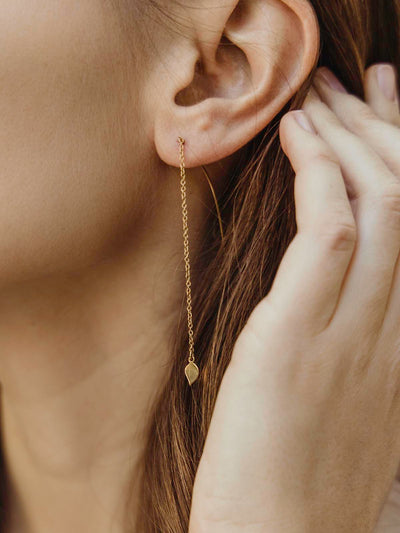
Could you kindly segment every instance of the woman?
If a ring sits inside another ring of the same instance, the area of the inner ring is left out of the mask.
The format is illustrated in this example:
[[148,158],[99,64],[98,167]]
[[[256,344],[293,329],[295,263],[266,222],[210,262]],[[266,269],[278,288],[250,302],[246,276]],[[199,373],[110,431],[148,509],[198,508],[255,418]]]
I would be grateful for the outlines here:
[[[0,6],[0,157],[3,180],[1,215],[0,371],[2,387],[2,531],[7,533],[122,532],[333,532],[400,531],[399,481],[395,481],[400,458],[399,317],[400,313],[399,244],[400,119],[396,78],[400,65],[400,5],[398,0],[168,0],[11,0]],[[188,238],[183,252],[179,166],[187,179]],[[188,362],[188,339],[194,341],[190,359],[200,371],[190,385],[183,372]],[[192,310],[193,338],[187,320]]]

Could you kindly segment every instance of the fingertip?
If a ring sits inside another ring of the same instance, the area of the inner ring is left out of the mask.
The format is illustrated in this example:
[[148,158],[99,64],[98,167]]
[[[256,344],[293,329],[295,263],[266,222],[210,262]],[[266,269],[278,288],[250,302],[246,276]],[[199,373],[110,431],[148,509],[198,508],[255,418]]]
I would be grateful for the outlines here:
[[303,110],[295,110],[287,113],[282,119],[280,125],[280,138],[282,147],[285,153],[288,153],[291,145],[296,144],[297,139],[301,139],[304,135],[308,136],[317,134],[311,119],[309,115]]
[[315,78],[314,82],[317,87],[324,92],[327,88],[330,92],[331,90],[345,94],[347,94],[347,90],[337,77],[331,70],[324,66],[317,69]]
[[382,94],[386,97],[386,99],[392,102],[395,102],[397,98],[397,78],[396,73],[394,67],[390,64],[379,64],[376,69],[376,74],[378,85],[380,89]]
[[297,110],[292,112],[292,115],[298,126],[299,126],[305,131],[314,135],[317,133],[314,127],[311,119],[307,113],[303,110]]
[[289,112],[282,118],[280,126],[280,133],[284,136],[288,133],[288,129],[294,127],[298,133],[303,132],[309,133],[314,135],[317,134],[311,119],[309,115],[303,110],[294,110]]
[[365,98],[366,101],[380,118],[387,121],[397,123],[398,119],[399,105],[397,74],[395,67],[390,63],[379,63],[371,65],[366,71],[364,80]]

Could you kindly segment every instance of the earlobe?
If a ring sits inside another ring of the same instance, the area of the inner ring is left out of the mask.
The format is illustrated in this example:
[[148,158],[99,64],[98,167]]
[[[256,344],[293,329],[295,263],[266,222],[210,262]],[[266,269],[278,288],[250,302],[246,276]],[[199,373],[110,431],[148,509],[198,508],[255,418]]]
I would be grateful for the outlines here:
[[186,166],[190,168],[212,163],[230,156],[246,144],[266,126],[296,92],[307,78],[316,62],[319,50],[319,25],[314,11],[308,0],[225,0],[226,11],[220,6],[215,8],[216,13],[214,17],[208,0],[208,10],[197,8],[194,20],[198,59],[193,65],[193,43],[182,42],[181,62],[187,53],[188,66],[193,72],[190,84],[182,88],[171,78],[165,84],[168,98],[158,110],[154,123],[155,144],[160,158],[169,165],[179,166],[177,146],[178,136],[186,140]]

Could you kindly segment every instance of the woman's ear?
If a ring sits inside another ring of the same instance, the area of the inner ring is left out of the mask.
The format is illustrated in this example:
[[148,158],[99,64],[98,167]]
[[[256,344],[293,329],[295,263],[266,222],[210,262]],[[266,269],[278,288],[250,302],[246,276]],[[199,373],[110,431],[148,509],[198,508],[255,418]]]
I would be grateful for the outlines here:
[[317,59],[319,51],[319,25],[309,0],[194,0],[193,8],[188,7],[189,22],[194,26],[192,36],[175,37],[175,44],[168,48],[167,57],[163,57],[157,80],[153,77],[152,82],[162,87],[162,98],[158,98],[152,109],[154,124],[154,140],[159,157],[168,165],[179,166],[177,137],[185,138],[185,154],[186,166],[190,168],[212,163],[231,155],[242,147],[264,128],[283,107],[308,77]]

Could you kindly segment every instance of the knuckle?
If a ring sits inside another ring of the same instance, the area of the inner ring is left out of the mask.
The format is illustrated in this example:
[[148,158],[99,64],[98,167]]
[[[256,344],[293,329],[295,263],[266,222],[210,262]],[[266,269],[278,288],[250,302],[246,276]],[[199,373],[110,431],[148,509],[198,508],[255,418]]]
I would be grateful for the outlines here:
[[375,128],[380,124],[380,120],[370,107],[366,104],[362,104],[358,108],[349,119],[352,129],[359,131],[364,131],[368,129]]
[[329,166],[340,167],[340,162],[334,151],[330,149],[328,145],[322,144],[319,150],[312,159],[316,164],[329,165]]
[[337,217],[337,220],[333,221],[329,221],[329,223],[321,226],[317,231],[316,238],[319,244],[329,251],[343,251],[348,252],[353,250],[357,239],[357,230],[355,222],[346,215],[342,217]]
[[316,170],[320,170],[320,172],[332,172],[337,173],[340,169],[340,162],[338,158],[333,151],[329,150],[327,147],[321,146],[319,150],[310,157],[301,170],[301,172],[305,174],[312,169]]
[[400,229],[400,183],[395,183],[386,188],[382,193],[379,199],[379,203],[384,217],[386,222],[396,229]]

